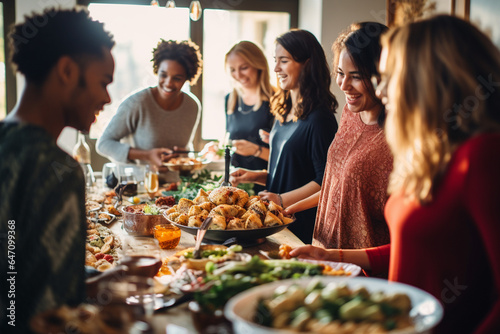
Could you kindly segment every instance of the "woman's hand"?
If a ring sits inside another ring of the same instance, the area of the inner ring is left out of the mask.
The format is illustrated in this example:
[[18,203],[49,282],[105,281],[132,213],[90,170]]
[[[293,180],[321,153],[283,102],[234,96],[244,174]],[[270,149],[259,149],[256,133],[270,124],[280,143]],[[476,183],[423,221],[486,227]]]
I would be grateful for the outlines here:
[[164,161],[167,161],[173,157],[174,157],[174,154],[172,154],[172,150],[168,148],[155,148],[148,151],[149,162],[158,167],[162,166]]
[[283,214],[288,215],[286,216],[294,214],[298,212],[304,211],[305,210],[310,208],[308,207],[303,207],[301,202],[299,200],[299,202],[292,204],[284,209],[284,210]]
[[263,185],[265,185],[267,177],[267,172],[259,171],[254,171],[242,169],[238,169],[230,174],[230,178],[229,180],[231,184],[235,187],[241,183],[257,183]]
[[172,150],[168,148],[155,148],[148,150],[142,150],[134,148],[130,148],[127,159],[132,160],[138,160],[147,161],[151,164],[157,167],[162,167],[164,161],[166,161],[173,157],[178,156],[174,154]]
[[247,140],[243,139],[239,139],[237,140],[232,140],[232,145],[235,149],[235,153],[236,153],[243,156],[251,156],[255,155],[258,151],[260,146]]
[[307,198],[298,201],[287,206],[283,213],[286,215],[291,215],[298,212],[304,211],[311,208],[318,206],[319,198],[320,194],[320,190],[319,190]]
[[318,247],[310,245],[300,247],[296,248],[291,251],[290,252],[290,256],[293,257],[305,258],[309,259],[320,260],[331,260],[329,252],[325,249],[321,247]]
[[262,129],[259,130],[259,135],[261,139],[264,143],[269,144],[269,132],[266,131]]
[[291,257],[295,257],[318,260],[322,261],[343,262],[356,264],[365,270],[371,270],[371,262],[365,249],[327,249],[310,245],[306,245],[292,250],[289,254]]
[[280,196],[277,194],[269,192],[266,190],[262,191],[257,194],[263,199],[268,201],[272,201],[277,204],[281,206],[284,204],[281,202]]

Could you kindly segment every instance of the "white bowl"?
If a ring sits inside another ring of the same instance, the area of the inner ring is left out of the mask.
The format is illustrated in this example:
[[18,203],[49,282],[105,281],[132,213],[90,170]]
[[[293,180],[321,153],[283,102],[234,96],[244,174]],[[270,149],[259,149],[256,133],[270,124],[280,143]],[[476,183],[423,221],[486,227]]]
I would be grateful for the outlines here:
[[344,283],[351,289],[355,289],[362,286],[371,292],[381,291],[385,293],[392,293],[399,292],[407,294],[411,300],[413,306],[411,310],[410,315],[414,322],[414,328],[410,330],[396,330],[389,332],[396,334],[427,333],[439,323],[443,316],[443,308],[436,298],[422,290],[406,284],[391,282],[382,279],[362,277],[338,277],[318,276],[316,277],[304,278],[296,280],[284,280],[262,285],[248,290],[233,297],[227,304],[224,311],[225,316],[228,320],[232,321],[234,330],[236,334],[296,334],[297,332],[285,330],[278,330],[256,324],[253,319],[259,299],[271,297],[277,286],[297,284],[305,288],[312,279],[319,279],[325,285],[331,282]]

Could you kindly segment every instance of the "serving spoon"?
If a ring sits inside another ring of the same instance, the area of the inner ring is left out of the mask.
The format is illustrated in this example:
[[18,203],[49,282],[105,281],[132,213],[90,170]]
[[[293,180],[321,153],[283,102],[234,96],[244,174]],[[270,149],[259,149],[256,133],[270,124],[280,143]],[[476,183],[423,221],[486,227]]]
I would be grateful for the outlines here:
[[201,258],[201,254],[200,249],[202,241],[206,233],[206,232],[212,221],[212,217],[207,217],[202,224],[200,228],[197,232],[195,247],[195,248],[193,252],[193,258],[195,259],[199,259]]

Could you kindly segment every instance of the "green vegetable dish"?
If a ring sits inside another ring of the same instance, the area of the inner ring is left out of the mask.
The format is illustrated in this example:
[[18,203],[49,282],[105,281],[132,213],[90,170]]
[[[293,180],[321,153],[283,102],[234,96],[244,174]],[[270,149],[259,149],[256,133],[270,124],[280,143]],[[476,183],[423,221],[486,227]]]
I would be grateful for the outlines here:
[[257,256],[253,256],[249,262],[231,262],[222,267],[218,268],[208,263],[206,267],[207,274],[203,282],[211,286],[208,290],[195,293],[194,298],[205,311],[214,311],[223,307],[231,297],[252,287],[271,282],[291,278],[298,278],[308,276],[322,275],[323,266],[294,260],[262,260]]
[[285,329],[304,332],[325,333],[384,333],[396,329],[408,328],[412,326],[409,314],[412,305],[409,297],[404,293],[385,294],[381,292],[368,292],[367,288],[361,287],[353,290],[343,284],[331,283],[325,286],[321,282],[313,280],[305,288],[294,285],[289,287],[281,286],[276,289],[273,296],[268,299],[260,299],[254,318],[255,322],[261,325],[278,329]]
[[[212,249],[202,250],[201,253],[201,258],[215,259],[218,258],[222,257],[226,255],[242,251],[242,246],[240,245],[232,245],[231,247],[222,249]],[[192,250],[187,252],[182,255],[186,258],[193,258],[193,254]]]
[[[205,191],[210,191],[214,189],[219,187],[222,176],[217,176],[213,175],[209,170],[202,170],[197,173],[189,176],[180,176],[181,180],[181,185],[177,188],[180,190],[168,191],[164,191],[161,193],[165,196],[173,196],[177,204],[181,198],[192,200],[196,197],[200,189],[203,189]],[[251,197],[254,193],[253,188],[253,184],[239,184],[238,187],[245,190]]]

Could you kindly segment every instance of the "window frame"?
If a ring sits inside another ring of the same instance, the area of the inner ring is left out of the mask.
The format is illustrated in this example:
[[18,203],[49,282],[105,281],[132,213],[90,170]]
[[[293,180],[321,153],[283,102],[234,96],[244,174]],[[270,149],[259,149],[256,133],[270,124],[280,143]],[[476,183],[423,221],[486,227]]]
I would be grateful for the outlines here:
[[[202,9],[216,9],[229,10],[252,11],[285,12],[290,15],[290,28],[294,28],[298,27],[298,18],[299,0],[254,0],[250,1],[240,0],[200,0]],[[190,38],[194,42],[203,50],[203,37],[204,15],[197,21],[190,20]],[[151,0],[77,0],[77,4],[88,7],[89,3],[110,4],[139,5],[150,5]],[[203,105],[203,72],[196,85],[191,87],[191,92],[196,95]],[[201,149],[208,139],[204,140],[201,136],[202,130],[202,122],[200,122],[194,138],[194,145],[196,149]],[[175,0],[176,6],[189,8],[191,0]],[[159,0],[159,6],[166,6],[166,0]],[[203,109],[201,116],[203,118]]]

